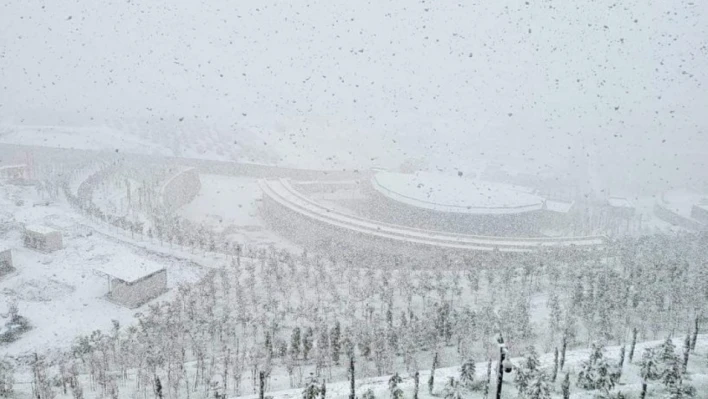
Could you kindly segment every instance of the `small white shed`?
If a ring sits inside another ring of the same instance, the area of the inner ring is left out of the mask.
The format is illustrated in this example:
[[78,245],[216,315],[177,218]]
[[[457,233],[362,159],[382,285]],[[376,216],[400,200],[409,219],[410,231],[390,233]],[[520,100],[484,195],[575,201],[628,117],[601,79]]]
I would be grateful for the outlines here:
[[0,166],[0,179],[8,179],[13,180],[24,179],[28,176],[27,169],[27,165],[23,164],[19,164],[17,165],[6,165]]
[[24,243],[25,247],[34,249],[45,252],[51,252],[59,250],[63,248],[63,242],[61,232],[45,226],[39,226],[35,225],[33,226],[25,226]]

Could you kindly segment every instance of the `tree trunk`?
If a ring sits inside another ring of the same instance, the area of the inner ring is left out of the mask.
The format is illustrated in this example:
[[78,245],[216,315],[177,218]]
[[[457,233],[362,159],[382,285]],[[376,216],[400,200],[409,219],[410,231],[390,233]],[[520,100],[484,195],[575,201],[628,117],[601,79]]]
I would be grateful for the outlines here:
[[689,355],[691,347],[691,338],[690,334],[686,336],[684,344],[684,351],[683,355],[682,372],[685,374],[687,371],[687,366],[689,359]]
[[559,352],[557,346],[554,351],[554,358],[553,371],[552,375],[551,382],[555,382],[556,381],[559,364]]
[[636,327],[634,327],[632,333],[632,340],[630,348],[629,357],[630,364],[633,360],[633,358],[635,350],[636,342],[638,331]]
[[416,371],[414,375],[414,388],[413,399],[418,399],[419,385],[419,378],[420,376],[418,371]]
[[355,368],[354,357],[353,354],[350,358],[349,373],[350,371],[350,392],[349,399],[355,399]]
[[560,370],[563,370],[564,365],[566,356],[567,344],[567,333],[564,333],[562,340],[562,347],[561,351],[560,364],[559,363]]

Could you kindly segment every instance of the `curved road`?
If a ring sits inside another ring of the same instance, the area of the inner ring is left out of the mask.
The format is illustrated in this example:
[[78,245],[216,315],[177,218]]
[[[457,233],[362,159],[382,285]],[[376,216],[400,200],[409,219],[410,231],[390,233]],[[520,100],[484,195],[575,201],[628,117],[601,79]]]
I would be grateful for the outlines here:
[[528,238],[480,236],[449,233],[419,229],[404,226],[385,223],[345,214],[315,202],[295,190],[287,179],[261,180],[259,184],[265,196],[271,201],[289,211],[340,231],[361,234],[375,238],[408,244],[445,249],[468,251],[490,251],[496,249],[503,252],[531,252],[546,248],[569,247],[592,249],[603,247],[606,243],[606,238],[601,236],[552,238],[542,237]]

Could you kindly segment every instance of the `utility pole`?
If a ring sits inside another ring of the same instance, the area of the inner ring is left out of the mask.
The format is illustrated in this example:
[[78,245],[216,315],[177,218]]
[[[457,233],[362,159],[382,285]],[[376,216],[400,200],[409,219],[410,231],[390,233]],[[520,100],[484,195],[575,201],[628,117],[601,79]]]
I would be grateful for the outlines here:
[[501,332],[497,339],[498,344],[500,349],[500,356],[497,373],[497,384],[496,399],[501,399],[501,395],[503,383],[503,376],[505,372],[507,373],[511,372],[512,368],[511,362],[508,359],[508,351],[504,342]]

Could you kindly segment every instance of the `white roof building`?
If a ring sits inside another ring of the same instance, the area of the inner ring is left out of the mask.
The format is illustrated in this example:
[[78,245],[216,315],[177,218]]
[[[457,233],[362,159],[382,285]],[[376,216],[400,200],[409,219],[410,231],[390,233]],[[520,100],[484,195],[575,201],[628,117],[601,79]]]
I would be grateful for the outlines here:
[[130,308],[138,307],[167,291],[167,276],[166,269],[160,265],[142,263],[112,263],[98,267],[95,270],[108,277],[109,290],[107,298],[117,303]]
[[46,252],[51,252],[59,250],[63,248],[63,242],[61,233],[58,231],[49,227],[40,225],[29,225],[25,227],[24,238],[24,244],[26,247]]
[[441,212],[472,214],[489,214],[494,215],[522,213],[544,209],[545,198],[537,195],[529,188],[505,184],[425,172],[418,172],[414,174],[409,174],[389,172],[379,172],[372,179],[373,188],[383,195],[395,201],[420,208]]

